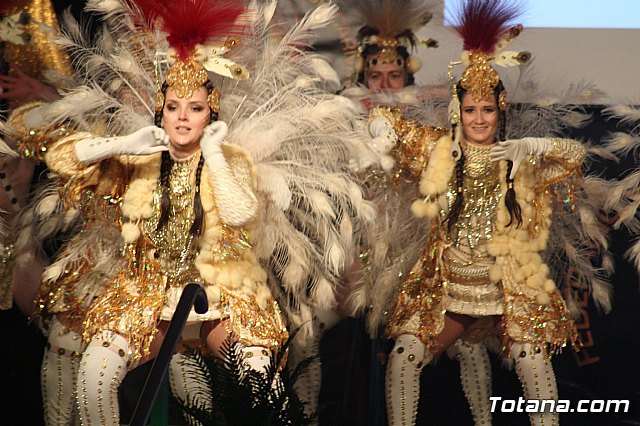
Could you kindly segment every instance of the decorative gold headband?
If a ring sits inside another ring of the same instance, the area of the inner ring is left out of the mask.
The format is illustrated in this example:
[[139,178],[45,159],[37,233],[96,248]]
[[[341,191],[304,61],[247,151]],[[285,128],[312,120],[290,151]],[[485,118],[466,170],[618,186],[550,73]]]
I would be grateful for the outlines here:
[[468,56],[470,64],[463,73],[460,81],[460,85],[471,94],[474,101],[489,100],[493,95],[493,91],[498,84],[500,79],[499,75],[491,65],[492,57],[484,53],[478,53],[470,52]]
[[[198,88],[203,87],[209,79],[207,71],[200,62],[191,57],[184,61],[178,61],[170,68],[166,78],[166,83],[168,87],[172,88],[180,99],[190,98]],[[219,112],[220,91],[215,87],[208,96],[207,101],[209,106],[215,113]],[[156,98],[156,112],[161,111],[164,106],[165,98],[161,90],[158,90]]]
[[[470,64],[463,73],[460,80],[460,84],[472,97],[474,101],[478,102],[482,100],[492,100],[495,88],[499,85],[500,78],[498,74],[491,64],[495,58],[485,53],[477,52],[468,52],[468,60]],[[498,97],[498,105],[501,110],[507,110],[506,95],[506,90],[503,90]]]

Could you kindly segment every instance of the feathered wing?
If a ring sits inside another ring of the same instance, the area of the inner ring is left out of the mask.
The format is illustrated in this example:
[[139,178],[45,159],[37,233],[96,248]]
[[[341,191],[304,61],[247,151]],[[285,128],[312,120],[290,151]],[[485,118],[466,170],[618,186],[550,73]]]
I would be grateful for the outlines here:
[[605,109],[604,113],[608,116],[618,120],[620,124],[620,131],[612,133],[607,141],[606,150],[618,160],[625,159],[631,161],[630,172],[623,178],[618,180],[615,189],[606,194],[607,204],[615,213],[613,225],[615,229],[624,228],[634,237],[630,248],[626,251],[625,256],[634,266],[636,270],[640,272],[640,240],[637,236],[640,232],[640,222],[638,211],[640,204],[640,172],[637,167],[637,154],[640,147],[640,107],[632,105],[619,104],[621,105],[612,105]]
[[253,34],[232,59],[249,67],[252,76],[249,80],[231,83],[232,87],[222,85],[221,118],[230,124],[229,141],[243,147],[255,160],[258,192],[263,206],[253,234],[255,252],[271,274],[272,289],[294,328],[310,324],[315,309],[332,309],[336,307],[336,294],[346,267],[353,262],[358,239],[375,215],[371,205],[363,199],[362,192],[348,166],[361,136],[355,129],[356,110],[351,102],[326,90],[334,85],[333,76],[323,59],[304,49],[313,39],[313,31],[328,24],[337,10],[334,6],[324,4],[308,14],[277,43],[268,36],[270,28],[267,21],[272,3],[254,9]]

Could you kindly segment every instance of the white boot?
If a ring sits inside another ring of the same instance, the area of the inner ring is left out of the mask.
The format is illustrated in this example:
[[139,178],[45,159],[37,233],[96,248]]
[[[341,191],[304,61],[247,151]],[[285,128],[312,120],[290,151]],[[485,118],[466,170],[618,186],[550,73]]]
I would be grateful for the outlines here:
[[305,414],[310,417],[317,415],[318,403],[322,382],[322,367],[320,357],[320,341],[325,331],[333,327],[340,319],[339,315],[334,311],[318,311],[315,315],[312,326],[312,334],[308,335],[304,329],[299,332],[292,343],[290,349],[288,367],[293,372],[299,363],[314,357],[316,358],[307,364],[302,373],[293,384],[293,388],[304,407]]
[[128,342],[123,336],[110,332],[105,332],[100,336],[93,339],[83,354],[79,370],[77,391],[79,408],[82,426],[119,426],[120,422],[118,399],[118,389],[128,370],[128,363],[131,358]]
[[[195,362],[194,358],[181,353],[177,353],[172,356],[169,366],[169,379],[172,394],[183,401],[190,406],[196,406],[210,412],[213,410],[211,390],[208,383],[211,379],[209,373],[198,366]],[[184,416],[189,426],[194,426],[201,425],[193,417],[185,414]]]
[[476,426],[491,426],[492,422],[492,417],[490,407],[490,398],[492,389],[491,369],[488,354],[486,348],[483,344],[465,342],[458,338],[455,344],[458,354],[462,386],[470,407],[471,412]]
[[[530,344],[513,343],[510,348],[512,357],[515,362],[516,372],[523,388],[524,396],[527,400],[535,399],[540,400],[558,400],[558,394],[556,381],[552,365],[546,352],[542,349],[537,350]],[[540,426],[554,426],[559,424],[559,416],[557,412],[545,413],[529,413],[531,425]]]
[[50,333],[42,363],[41,374],[41,384],[45,422],[46,426],[61,426],[74,425],[79,419],[76,402],[76,382],[82,349],[82,339],[79,334],[67,328],[54,318],[50,329]]
[[397,338],[393,349],[389,357],[386,374],[386,401],[388,422],[390,426],[405,426],[414,425],[416,420],[420,387],[420,374],[423,367],[431,360],[431,356],[425,357],[426,346],[415,336],[406,334]]
[[246,371],[255,371],[266,374],[268,366],[271,364],[271,351],[265,347],[259,346],[246,346],[239,344],[242,366],[241,370]]

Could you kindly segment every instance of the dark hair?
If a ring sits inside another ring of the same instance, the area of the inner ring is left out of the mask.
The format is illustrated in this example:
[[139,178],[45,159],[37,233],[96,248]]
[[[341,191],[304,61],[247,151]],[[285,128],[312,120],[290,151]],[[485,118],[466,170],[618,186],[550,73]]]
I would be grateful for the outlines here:
[[[174,162],[168,151],[163,151],[162,156],[160,176],[160,184],[162,188],[162,192],[160,204],[160,216],[156,230],[161,229],[168,222],[171,205],[169,193],[169,179],[172,166]],[[202,171],[204,164],[204,158],[201,156],[198,163],[196,174],[194,205],[194,220],[190,230],[190,235],[195,236],[200,236],[202,232],[204,219],[204,215],[200,193],[200,187]],[[162,108],[154,114],[154,124],[159,127],[162,127],[162,119],[164,108],[164,103]],[[204,85],[209,95],[214,89],[214,85],[209,79]],[[210,108],[210,123],[218,120],[218,114]],[[165,81],[161,87],[163,98],[166,102],[166,94],[168,87]]]
[[[517,201],[513,181],[510,176],[513,165],[512,161],[507,161],[507,168],[506,175],[507,189],[505,197],[505,205],[510,215],[510,219],[507,226],[511,226],[515,222],[517,227],[521,226],[523,222],[522,220],[521,207]],[[452,225],[458,218],[461,212],[463,205],[463,173],[465,157],[463,153],[456,163],[456,197],[447,217],[449,231]],[[498,107],[499,115],[498,140],[502,141],[506,140],[506,111]],[[494,89],[494,95],[497,107],[499,104],[499,96],[505,90],[501,79],[498,84]],[[461,86],[460,82],[457,83],[457,97],[461,104],[464,96],[468,91]],[[455,136],[455,125],[452,131]]]

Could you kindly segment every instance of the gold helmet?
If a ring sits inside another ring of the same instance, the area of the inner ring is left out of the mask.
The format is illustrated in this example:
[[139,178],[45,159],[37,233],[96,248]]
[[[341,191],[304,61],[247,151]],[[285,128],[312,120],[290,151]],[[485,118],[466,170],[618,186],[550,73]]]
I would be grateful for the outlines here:
[[[199,87],[205,86],[209,80],[209,72],[236,79],[248,79],[248,70],[223,56],[239,45],[243,27],[241,21],[246,9],[240,0],[181,0],[169,2],[159,2],[155,0],[133,0],[145,23],[149,24],[151,30],[160,30],[165,32],[169,48],[165,54],[165,62],[170,64],[163,86],[159,84],[156,100],[156,113],[160,112],[164,105],[166,87],[172,87],[179,98],[190,98]],[[218,114],[220,94],[218,89],[210,85],[208,104],[212,111]]]
[[355,9],[364,25],[359,29],[357,36],[357,47],[354,78],[360,83],[364,82],[364,74],[367,69],[379,63],[394,63],[403,67],[407,72],[410,78],[409,84],[413,83],[413,74],[421,68],[421,61],[412,54],[418,44],[423,44],[429,47],[437,47],[437,42],[431,39],[420,41],[415,33],[432,19],[433,5],[431,1],[406,0],[350,0],[343,5],[345,10]]

